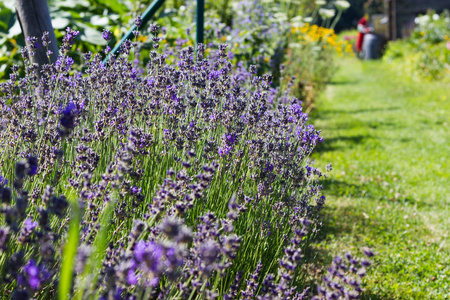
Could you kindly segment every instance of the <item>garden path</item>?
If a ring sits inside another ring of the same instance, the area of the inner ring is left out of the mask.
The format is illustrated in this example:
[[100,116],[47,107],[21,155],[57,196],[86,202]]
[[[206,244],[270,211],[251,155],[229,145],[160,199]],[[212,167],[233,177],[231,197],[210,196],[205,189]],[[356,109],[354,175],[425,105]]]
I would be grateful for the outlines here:
[[324,183],[324,192],[327,197],[327,207],[324,211],[324,227],[315,245],[320,254],[317,256],[327,258],[316,263],[325,270],[333,255],[346,251],[359,254],[361,246],[369,246],[377,252],[376,262],[367,276],[366,299],[450,299],[450,210],[450,86],[444,83],[416,81],[386,63],[380,62],[363,62],[354,58],[344,59],[340,69],[319,101],[312,117],[316,127],[323,130],[324,141],[313,156],[317,165],[322,167],[331,161],[334,169]]

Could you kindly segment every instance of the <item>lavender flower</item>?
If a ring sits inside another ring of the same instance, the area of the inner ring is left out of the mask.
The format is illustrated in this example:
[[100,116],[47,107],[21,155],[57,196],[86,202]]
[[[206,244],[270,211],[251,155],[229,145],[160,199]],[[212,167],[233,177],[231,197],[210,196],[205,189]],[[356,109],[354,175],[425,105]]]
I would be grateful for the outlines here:
[[108,30],[104,29],[102,35],[103,39],[105,39],[108,43],[111,40],[112,36],[112,32]]
[[24,243],[28,241],[34,230],[37,226],[38,224],[39,223],[31,220],[32,219],[27,218],[24,222],[22,228],[20,232],[20,236],[18,238],[19,243],[23,244]]
[[30,47],[33,49],[37,49],[39,47],[38,38],[36,37],[27,37],[27,41],[30,43]]
[[150,31],[154,34],[156,34],[160,28],[160,26],[156,24],[150,24]]
[[11,190],[7,187],[5,187],[0,184],[0,201],[5,204],[10,204],[11,202]]
[[7,243],[9,239],[9,228],[7,227],[5,228],[0,228],[0,253],[3,253],[7,248]]
[[368,248],[364,248],[363,251],[364,254],[369,258],[373,257],[374,256],[374,252],[370,249]]
[[75,42],[75,38],[79,35],[79,31],[77,31],[73,30],[68,27],[66,30],[66,34],[63,39],[63,43],[61,47],[61,53],[66,54],[70,49]]
[[136,245],[134,253],[134,257],[139,264],[140,262],[144,269],[149,270],[156,274],[157,274],[161,271],[163,255],[163,251],[162,247],[152,242],[145,242],[141,241]]
[[49,33],[48,31],[44,31],[41,40],[42,38],[42,44],[45,48],[46,47],[51,43],[51,41],[49,37]]
[[30,260],[24,267],[24,271],[26,275],[27,279],[27,281],[30,287],[35,290],[38,289],[41,283],[39,277],[39,270],[34,260]]
[[137,28],[138,27],[139,28],[142,24],[142,20],[140,15],[138,15],[135,20],[135,24]]

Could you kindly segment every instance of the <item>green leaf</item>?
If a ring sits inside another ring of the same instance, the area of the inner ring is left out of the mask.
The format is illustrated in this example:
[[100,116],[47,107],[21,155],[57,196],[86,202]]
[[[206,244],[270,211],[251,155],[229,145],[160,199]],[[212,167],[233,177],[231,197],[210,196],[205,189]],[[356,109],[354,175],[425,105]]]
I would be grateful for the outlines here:
[[5,31],[7,31],[8,27],[8,25],[13,14],[10,9],[1,9],[0,12],[0,30]]
[[57,17],[52,19],[52,24],[55,30],[56,29],[65,29],[69,24],[69,20],[67,18]]
[[105,26],[109,24],[109,18],[107,17],[103,17],[96,15],[94,15],[94,16],[90,18],[90,22],[92,25],[99,26]]
[[81,32],[80,37],[79,35],[80,40],[96,45],[100,45],[102,46],[106,45],[106,41],[102,38],[102,33],[82,23],[77,21],[76,24],[81,30]]
[[66,0],[64,1],[57,1],[55,4],[60,8],[75,8],[81,6],[88,8],[92,5],[88,2],[90,1],[78,0]]
[[122,3],[116,0],[98,0],[97,2],[102,5],[108,8],[114,12],[115,13],[123,14],[128,13],[128,8]]
[[88,281],[91,288],[95,286],[102,263],[105,255],[109,240],[109,231],[114,210],[116,202],[117,195],[113,195],[113,200],[107,203],[102,212],[100,216],[100,229],[93,243],[93,250],[87,262],[83,273],[81,276],[79,285],[76,292],[75,299],[81,300],[85,298],[84,295]]
[[61,268],[60,275],[59,287],[58,292],[58,299],[62,300],[70,298],[70,294],[72,283],[75,258],[79,242],[79,233],[80,213],[79,209],[78,204],[73,204],[72,207],[73,215],[69,227],[69,233],[67,242],[64,248]]
[[8,34],[8,38],[13,38],[22,34],[22,33],[19,21],[17,20],[16,20],[13,26],[9,29]]

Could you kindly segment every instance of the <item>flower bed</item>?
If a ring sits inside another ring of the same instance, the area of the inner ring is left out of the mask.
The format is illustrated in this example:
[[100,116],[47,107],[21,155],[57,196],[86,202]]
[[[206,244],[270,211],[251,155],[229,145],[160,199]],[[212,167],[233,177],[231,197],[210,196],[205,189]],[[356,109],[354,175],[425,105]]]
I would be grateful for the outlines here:
[[[234,69],[228,60],[225,44],[207,57],[201,44],[196,55],[190,46],[173,55],[179,58],[172,65],[166,62],[170,49],[152,50],[146,69],[140,69],[126,59],[136,45],[130,42],[123,45],[119,56],[111,58],[106,67],[98,55],[84,54],[84,73],[72,71],[73,60],[67,54],[78,32],[68,29],[62,49],[62,55],[56,64],[45,66],[38,82],[36,67],[28,63],[34,49],[23,49],[27,77],[19,79],[17,67],[9,81],[1,84],[1,166],[2,173],[1,288],[5,295],[47,297],[55,294],[55,286],[59,283],[59,293],[88,298],[118,294],[169,298],[214,296],[233,298],[237,295],[294,295],[302,286],[302,277],[296,267],[309,240],[320,225],[318,214],[325,201],[318,180],[324,175],[307,160],[315,145],[321,141],[320,132],[310,126],[298,100],[270,89],[271,75],[256,76],[254,67]],[[253,282],[240,292],[241,282]]]

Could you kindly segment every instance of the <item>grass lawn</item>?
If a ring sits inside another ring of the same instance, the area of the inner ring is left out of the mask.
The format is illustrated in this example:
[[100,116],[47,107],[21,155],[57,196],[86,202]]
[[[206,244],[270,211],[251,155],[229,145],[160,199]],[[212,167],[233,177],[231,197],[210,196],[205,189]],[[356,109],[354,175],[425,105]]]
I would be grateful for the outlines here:
[[366,279],[365,299],[450,299],[450,244],[448,238],[450,231],[450,84],[435,82],[416,82],[384,62],[362,62],[352,57],[343,61],[341,68],[317,104],[317,108],[313,113],[313,122],[317,128],[322,129],[324,140],[313,157],[319,166],[332,162],[334,169],[324,183],[324,192],[327,197],[327,207],[324,211],[324,227],[314,246],[322,259],[315,267],[323,271],[331,260],[332,256],[345,251],[361,254],[360,249],[364,246],[369,246],[376,251],[375,263]]

